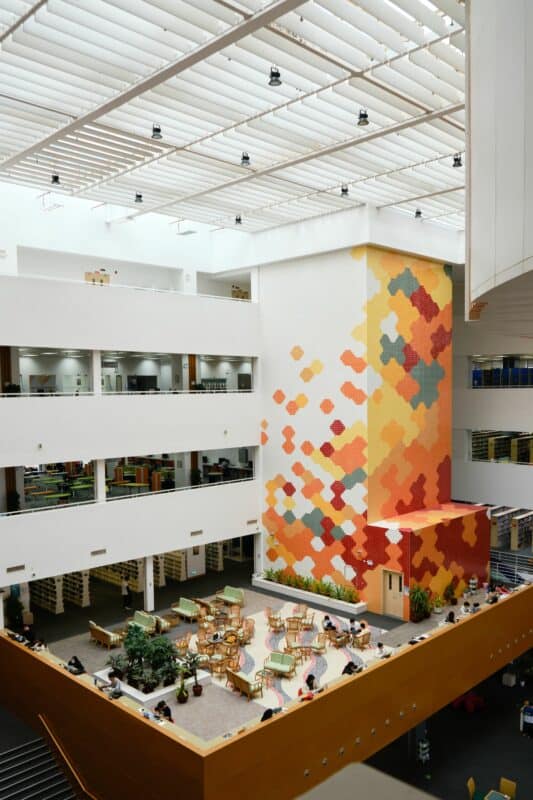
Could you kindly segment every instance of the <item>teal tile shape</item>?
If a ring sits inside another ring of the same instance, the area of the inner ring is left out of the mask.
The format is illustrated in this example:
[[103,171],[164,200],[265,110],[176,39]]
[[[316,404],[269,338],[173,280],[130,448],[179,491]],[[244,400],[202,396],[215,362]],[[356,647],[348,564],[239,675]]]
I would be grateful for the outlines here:
[[410,403],[415,410],[422,402],[429,409],[438,399],[439,394],[438,385],[439,381],[444,377],[445,371],[438,362],[434,360],[429,366],[421,359],[412,369],[410,374],[418,383],[420,387],[420,391],[410,399]]
[[391,280],[388,285],[388,290],[391,295],[395,295],[398,291],[402,291],[408,299],[414,291],[418,289],[420,285],[418,281],[408,267],[402,273]]
[[382,351],[380,358],[383,364],[388,364],[391,359],[395,359],[400,365],[404,365],[405,357],[404,348],[406,343],[402,336],[399,336],[393,343],[387,334],[384,334],[380,340]]
[[324,532],[324,531],[321,525],[321,522],[324,516],[321,510],[315,507],[311,512],[307,513],[302,516],[302,521],[304,525],[308,528],[317,536],[321,536]]
[[367,476],[366,472],[361,468],[359,468],[354,471],[344,476],[341,481],[346,488],[347,489],[352,489],[356,485],[364,482]]

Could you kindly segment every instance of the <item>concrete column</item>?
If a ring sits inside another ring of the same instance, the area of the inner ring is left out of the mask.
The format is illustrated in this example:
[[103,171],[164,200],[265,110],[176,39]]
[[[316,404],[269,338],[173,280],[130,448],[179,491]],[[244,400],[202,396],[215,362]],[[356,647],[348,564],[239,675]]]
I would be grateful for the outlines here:
[[91,387],[94,394],[101,394],[101,379],[102,375],[101,362],[101,351],[97,350],[93,350],[91,353]]
[[106,463],[104,459],[99,459],[94,461],[94,476],[95,498],[97,502],[106,501]]
[[144,558],[144,610],[151,613],[155,608],[154,583],[153,556],[148,556]]
[[253,302],[259,302],[260,282],[260,267],[256,267],[251,270],[250,281],[250,300]]
[[197,275],[196,271],[186,269],[183,272],[183,292],[187,294],[197,294]]
[[263,540],[264,534],[260,532],[254,535],[254,573],[258,574],[262,574],[264,570],[264,542]]

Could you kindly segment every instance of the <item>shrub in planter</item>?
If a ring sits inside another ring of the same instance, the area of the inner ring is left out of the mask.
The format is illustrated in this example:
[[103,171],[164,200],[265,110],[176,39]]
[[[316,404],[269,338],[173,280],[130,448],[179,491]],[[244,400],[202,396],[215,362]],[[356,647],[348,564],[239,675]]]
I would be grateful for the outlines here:
[[159,678],[156,672],[151,668],[149,667],[142,670],[140,677],[139,682],[142,688],[143,693],[148,694],[152,693],[156,689],[159,684]]
[[149,642],[146,633],[136,625],[129,626],[128,632],[124,640],[124,646],[130,666],[134,664],[138,664],[142,665],[147,655],[147,650]]
[[453,581],[446,586],[443,594],[445,602],[448,604],[452,604],[453,599],[455,599],[455,590]]
[[433,598],[432,603],[432,609],[434,613],[438,614],[442,613],[444,605],[444,601],[440,595],[437,595]]
[[176,691],[176,699],[179,704],[183,704],[187,702],[189,694],[185,686],[185,670],[181,669],[181,680],[179,685]]
[[202,685],[198,683],[197,676],[197,672],[200,661],[200,657],[196,654],[191,653],[187,655],[185,660],[187,668],[190,670],[194,678],[194,683],[192,688],[194,696],[198,697],[201,696],[203,689]]
[[157,636],[147,642],[145,656],[151,667],[154,671],[158,671],[170,663],[175,663],[175,648],[172,642],[166,636]]
[[122,653],[117,654],[111,654],[107,660],[106,665],[110,666],[112,670],[119,674],[119,678],[123,678],[123,677],[127,672],[129,664],[127,656]]
[[410,604],[410,617],[412,622],[418,622],[429,617],[431,612],[431,606],[428,591],[423,588],[419,584],[415,584],[410,590],[409,594]]
[[163,686],[169,686],[175,683],[179,670],[178,666],[174,658],[172,661],[168,661],[157,670],[157,673],[160,681],[162,682]]

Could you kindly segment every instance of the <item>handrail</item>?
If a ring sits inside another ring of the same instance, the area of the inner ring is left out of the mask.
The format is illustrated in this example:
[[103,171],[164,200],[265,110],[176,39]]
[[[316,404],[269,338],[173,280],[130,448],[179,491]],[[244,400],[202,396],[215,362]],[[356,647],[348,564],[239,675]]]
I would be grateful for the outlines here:
[[88,800],[100,800],[100,798],[98,797],[89,790],[75,768],[66,752],[60,743],[57,737],[53,732],[49,724],[42,714],[38,714],[38,718],[45,729],[46,734],[51,740],[54,747],[58,752],[62,760],[68,769],[70,776]]
[[0,398],[5,397],[13,398],[18,397],[42,398],[53,397],[92,397],[125,396],[133,396],[148,395],[152,396],[171,395],[199,395],[222,394],[249,394],[253,393],[253,389],[240,389],[184,389],[162,390],[114,391],[110,390],[99,392],[86,391],[88,392],[0,392]]
[[106,289],[131,289],[141,291],[149,291],[170,294],[177,294],[188,297],[203,297],[211,299],[245,303],[253,303],[257,302],[250,299],[230,297],[231,296],[203,294],[199,292],[191,293],[172,288],[147,287],[116,283],[100,284],[80,279],[29,273],[18,273],[14,274],[4,273],[0,273],[0,278],[4,277],[20,279],[35,279],[55,282],[75,284],[91,287],[99,286],[101,290]]
[[198,489],[228,485],[253,481],[257,479],[257,475],[251,475],[250,477],[221,481],[176,487],[169,489],[163,489],[155,491],[148,491],[136,494],[131,494],[119,495],[100,500],[92,499],[48,506],[40,506],[33,508],[26,508],[8,512],[0,512],[0,519],[4,517],[9,517],[31,513],[43,512],[89,505],[104,504],[117,501],[130,500],[135,500],[152,496],[174,493],[185,491],[192,489]]

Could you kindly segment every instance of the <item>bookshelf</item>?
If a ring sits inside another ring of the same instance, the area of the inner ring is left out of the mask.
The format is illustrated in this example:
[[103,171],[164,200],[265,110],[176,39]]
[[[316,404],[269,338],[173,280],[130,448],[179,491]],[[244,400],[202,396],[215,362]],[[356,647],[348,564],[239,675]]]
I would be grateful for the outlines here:
[[510,545],[511,550],[531,549],[532,545],[533,517],[533,511],[526,511],[513,517],[511,522]]
[[63,600],[81,607],[90,607],[90,589],[89,584],[90,578],[90,574],[88,570],[84,570],[67,574],[63,576]]
[[186,551],[170,551],[164,555],[164,572],[167,577],[177,581],[183,581],[187,579],[187,568]]
[[206,546],[206,568],[209,570],[219,572],[223,571],[224,567],[223,546],[223,542],[214,542],[216,543],[211,543]]
[[491,526],[490,547],[497,548],[509,549],[511,541],[511,523],[513,516],[519,514],[524,510],[517,508],[511,508],[491,514]]
[[206,391],[227,391],[227,382],[225,378],[202,378],[201,383]]
[[54,614],[59,614],[64,612],[63,592],[63,575],[49,578],[37,580],[30,583],[30,594],[31,602],[40,607],[49,611]]
[[478,431],[472,431],[471,438],[471,456],[472,460],[488,460],[488,442],[489,436],[494,433],[493,431],[482,430]]
[[128,561],[106,566],[91,569],[91,575],[105,582],[120,586],[123,577],[127,576],[129,581],[129,585],[132,592],[142,592],[144,589],[144,562],[142,558]]
[[164,561],[164,555],[157,555],[153,557],[154,585],[156,587],[162,587],[166,586],[165,568]]
[[512,436],[508,434],[500,434],[498,435],[488,437],[487,445],[488,453],[488,460],[494,460],[509,459],[511,455],[511,446]]

